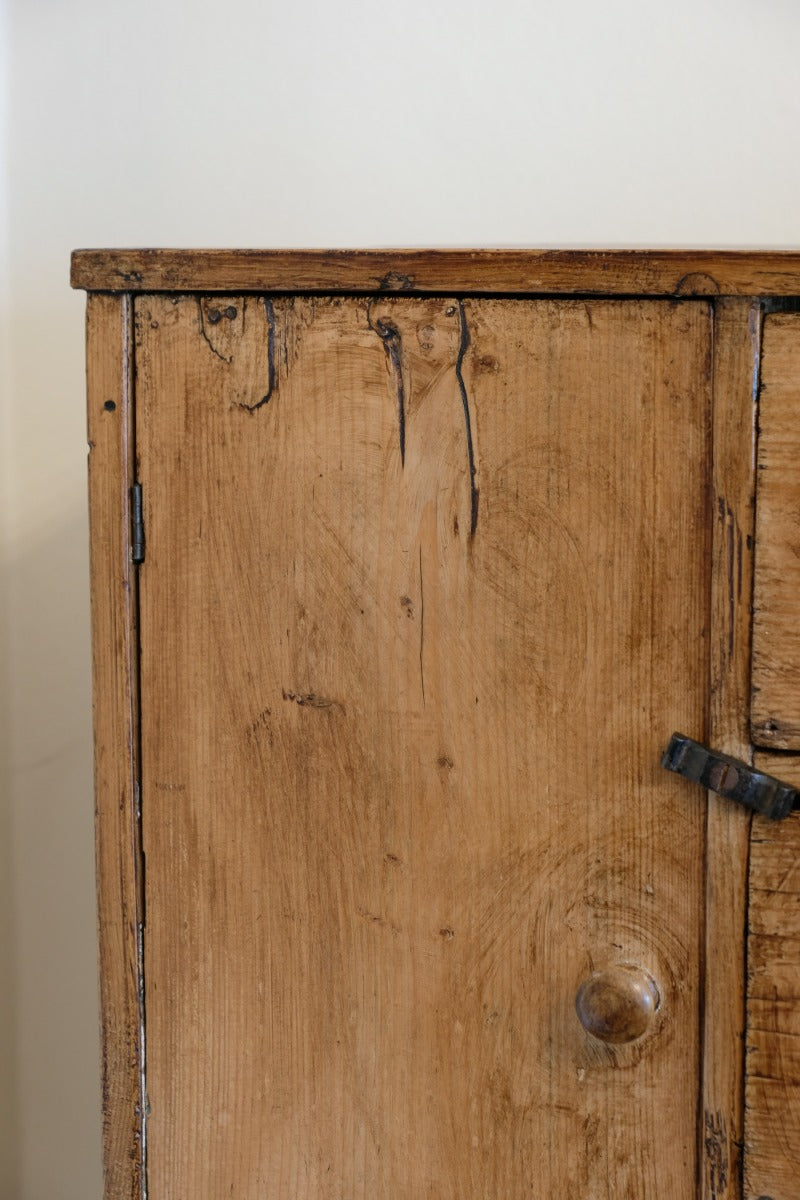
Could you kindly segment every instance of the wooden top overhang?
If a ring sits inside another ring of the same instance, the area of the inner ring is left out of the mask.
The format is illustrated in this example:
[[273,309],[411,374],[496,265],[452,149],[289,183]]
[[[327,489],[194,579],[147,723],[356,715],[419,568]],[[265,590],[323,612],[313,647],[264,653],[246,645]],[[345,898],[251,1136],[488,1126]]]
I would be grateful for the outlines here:
[[531,295],[732,296],[800,296],[800,251],[750,250],[616,250],[452,249],[268,250],[86,249],[73,252],[71,282],[74,288],[103,292],[273,292],[318,293],[388,292]]

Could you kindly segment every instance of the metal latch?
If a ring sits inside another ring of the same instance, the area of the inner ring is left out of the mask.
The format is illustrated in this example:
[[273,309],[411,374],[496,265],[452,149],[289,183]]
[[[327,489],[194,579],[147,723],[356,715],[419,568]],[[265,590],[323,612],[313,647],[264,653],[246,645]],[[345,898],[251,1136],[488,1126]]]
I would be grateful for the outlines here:
[[800,808],[800,793],[797,789],[753,768],[745,762],[709,749],[685,735],[674,733],[662,759],[662,766],[720,795],[776,820],[785,819],[794,808]]

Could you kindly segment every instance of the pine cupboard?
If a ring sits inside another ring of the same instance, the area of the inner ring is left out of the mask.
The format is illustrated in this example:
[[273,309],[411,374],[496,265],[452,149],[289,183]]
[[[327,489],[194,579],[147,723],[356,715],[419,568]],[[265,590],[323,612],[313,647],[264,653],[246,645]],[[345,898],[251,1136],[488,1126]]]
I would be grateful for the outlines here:
[[73,255],[72,285],[86,290],[105,1175],[107,1200],[656,1200],[800,1200],[800,819],[771,820],[660,766],[676,730],[711,748],[712,783],[761,771],[800,788],[800,255],[785,253],[450,251],[94,251]]

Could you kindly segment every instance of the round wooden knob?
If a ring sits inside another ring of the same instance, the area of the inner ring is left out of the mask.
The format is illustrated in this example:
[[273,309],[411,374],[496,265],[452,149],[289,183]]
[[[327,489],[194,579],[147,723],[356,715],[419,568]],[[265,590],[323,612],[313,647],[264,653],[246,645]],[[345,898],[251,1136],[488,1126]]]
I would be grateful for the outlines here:
[[576,1011],[583,1028],[594,1037],[609,1043],[626,1043],[641,1037],[645,1032],[659,1004],[659,993],[653,978],[643,969],[632,966],[620,965],[596,972],[581,984],[576,997]]

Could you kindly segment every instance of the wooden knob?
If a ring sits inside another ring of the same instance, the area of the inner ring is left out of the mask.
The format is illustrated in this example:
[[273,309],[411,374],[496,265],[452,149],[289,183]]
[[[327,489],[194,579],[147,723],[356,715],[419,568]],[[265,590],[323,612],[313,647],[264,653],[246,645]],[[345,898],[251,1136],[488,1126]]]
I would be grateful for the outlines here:
[[594,1037],[609,1043],[626,1043],[641,1037],[645,1032],[659,1004],[659,993],[654,980],[645,970],[634,966],[620,965],[596,972],[581,984],[576,997],[576,1011],[583,1028]]

